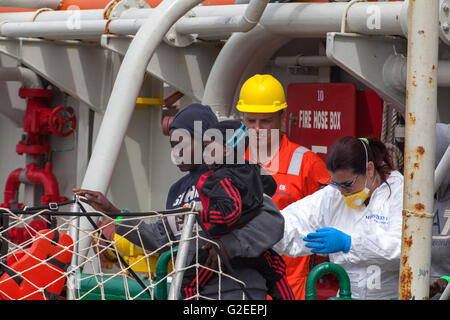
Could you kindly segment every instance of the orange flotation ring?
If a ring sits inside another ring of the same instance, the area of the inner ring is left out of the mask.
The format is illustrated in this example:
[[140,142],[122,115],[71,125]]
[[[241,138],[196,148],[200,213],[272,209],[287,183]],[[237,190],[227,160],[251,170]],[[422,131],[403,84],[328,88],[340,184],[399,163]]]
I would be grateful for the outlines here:
[[3,273],[0,278],[0,298],[6,300],[56,300],[61,293],[66,281],[65,272],[72,258],[73,244],[72,238],[68,235],[55,230],[47,229],[43,229],[36,233],[35,238],[31,247],[23,251],[12,254],[7,258],[7,266],[3,266]]

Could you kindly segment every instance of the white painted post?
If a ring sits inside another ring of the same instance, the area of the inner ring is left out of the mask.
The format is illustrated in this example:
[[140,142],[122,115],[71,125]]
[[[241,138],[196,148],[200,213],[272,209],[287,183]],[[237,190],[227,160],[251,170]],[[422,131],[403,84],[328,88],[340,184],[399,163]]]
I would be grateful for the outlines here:
[[429,294],[429,282],[431,258],[431,248],[434,198],[435,131],[437,108],[437,86],[438,42],[439,38],[438,27],[439,20],[438,15],[439,0],[416,0],[410,2],[408,42],[408,60],[406,106],[404,185],[402,251],[401,256],[399,291],[399,299],[406,300],[414,299],[418,300],[427,299]]

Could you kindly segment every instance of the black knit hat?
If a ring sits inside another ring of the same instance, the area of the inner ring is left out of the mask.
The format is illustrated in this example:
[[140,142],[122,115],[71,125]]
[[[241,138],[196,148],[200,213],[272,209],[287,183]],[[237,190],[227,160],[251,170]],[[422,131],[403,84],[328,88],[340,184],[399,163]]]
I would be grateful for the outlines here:
[[[210,128],[215,126],[218,124],[218,120],[216,116],[212,110],[210,106],[204,105],[197,103],[193,103],[181,110],[177,113],[169,126],[169,131],[173,129],[185,129],[189,131],[192,135],[196,134],[200,135],[200,138],[203,137],[204,132]],[[201,127],[199,124],[195,125],[195,121],[201,122]]]

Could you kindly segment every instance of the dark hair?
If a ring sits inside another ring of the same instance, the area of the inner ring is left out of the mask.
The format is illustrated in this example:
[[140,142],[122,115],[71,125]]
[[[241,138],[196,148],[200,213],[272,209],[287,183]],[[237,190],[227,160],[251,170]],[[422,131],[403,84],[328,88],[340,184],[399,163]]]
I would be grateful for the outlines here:
[[[363,138],[359,139],[351,136],[346,136],[339,139],[331,146],[327,156],[326,163],[327,169],[331,172],[335,172],[339,170],[345,170],[349,169],[358,174],[366,174],[366,152],[364,146],[365,145],[367,149],[367,153],[368,161],[372,161],[374,163],[375,169],[379,174],[384,182],[387,180],[387,176],[394,170],[390,154],[382,141],[374,137]],[[368,140],[368,144],[364,141],[364,140]]]
[[[239,159],[244,157],[244,154],[241,153],[247,149],[249,142],[247,127],[241,121],[235,120],[226,120],[220,122],[216,125],[210,129],[216,129],[220,131],[224,140],[220,142],[225,146],[232,146],[234,150],[232,156],[234,157],[227,160],[229,161],[235,161],[232,163],[237,163]],[[229,129],[233,134],[232,139],[227,141],[230,137],[226,135]]]
[[[225,120],[220,122],[216,125],[211,128],[214,129],[218,129],[222,134],[224,141],[222,142],[224,146],[231,145],[236,149],[238,145],[244,143],[244,151],[248,146],[248,136],[246,133],[248,129],[243,123],[242,121],[234,120]],[[227,135],[227,130],[231,130],[236,135],[233,135],[233,139],[230,141],[226,141]]]

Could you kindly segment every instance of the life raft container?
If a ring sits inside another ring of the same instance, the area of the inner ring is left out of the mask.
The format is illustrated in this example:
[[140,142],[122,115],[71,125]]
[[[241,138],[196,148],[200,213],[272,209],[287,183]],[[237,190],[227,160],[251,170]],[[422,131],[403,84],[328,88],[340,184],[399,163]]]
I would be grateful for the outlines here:
[[66,279],[65,272],[72,258],[73,246],[73,239],[68,235],[55,230],[47,229],[43,229],[36,233],[32,246],[28,249],[9,255],[7,259],[6,264],[2,266],[3,272],[0,278],[0,298],[6,300],[56,300],[61,293],[65,284]]

